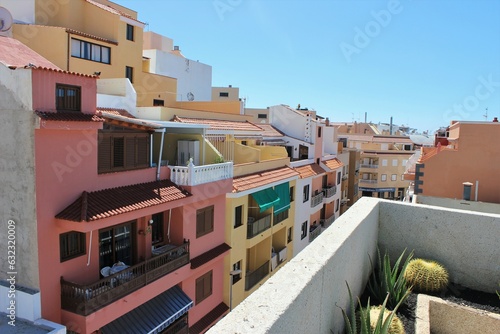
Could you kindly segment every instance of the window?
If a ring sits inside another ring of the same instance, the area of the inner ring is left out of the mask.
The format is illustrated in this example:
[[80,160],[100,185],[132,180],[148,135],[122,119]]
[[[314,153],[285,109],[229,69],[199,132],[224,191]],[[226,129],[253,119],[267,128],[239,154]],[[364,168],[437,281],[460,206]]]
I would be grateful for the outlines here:
[[405,159],[402,161],[402,166],[406,166],[408,161],[409,160]]
[[387,159],[382,159],[382,166],[387,166],[388,162]]
[[301,228],[301,240],[305,238],[306,238],[307,234],[307,229],[308,231],[307,225],[307,221],[306,221],[302,223]]
[[401,181],[405,181],[404,176],[404,174],[402,174],[401,177]]
[[[234,284],[240,280],[242,276],[241,277],[241,272],[239,273],[239,274],[232,275],[232,283]],[[241,271],[241,265],[241,260],[233,264],[233,271],[239,270]]]
[[126,29],[126,39],[130,41],[134,41],[134,26],[127,24]]
[[339,185],[341,181],[341,172],[338,172],[337,175],[337,185]]
[[318,127],[318,138],[322,137],[321,136],[322,127],[321,129],[321,127]]
[[72,231],[66,233],[60,234],[60,261],[63,262],[70,259],[86,254],[86,240],[85,233],[76,232]]
[[229,93],[227,92],[220,92],[219,95],[219,97],[229,97]]
[[397,181],[397,174],[392,174],[391,177],[391,181]]
[[197,238],[207,234],[213,231],[214,229],[214,221],[213,223],[214,215],[214,206],[210,206],[205,208],[197,210],[196,223],[196,236]]
[[234,228],[236,228],[242,225],[242,221],[243,207],[242,205],[235,207],[235,215],[234,224]]
[[294,187],[292,187],[294,186],[290,187],[290,202],[293,202],[294,200]]
[[392,161],[392,165],[393,167],[397,167],[398,165],[398,160],[397,159],[393,159]]
[[287,231],[287,243],[290,243],[292,240],[292,227],[289,227]]
[[303,202],[305,202],[309,200],[309,185],[305,185],[303,189]]
[[153,223],[152,222],[151,226],[152,244],[154,245],[163,242],[164,228],[164,224],[163,219],[164,215],[162,211],[161,213],[157,213],[152,215],[152,219]]
[[81,87],[68,85],[56,84],[56,109],[59,111],[81,111]]
[[382,174],[381,177],[381,181],[387,181],[387,174]]
[[153,99],[153,106],[164,106],[164,100],[158,99]]
[[121,225],[105,229],[99,230],[99,255],[100,267],[111,266],[120,261],[128,265],[133,265],[133,257],[135,241],[134,239],[135,231],[135,221]]
[[133,68],[128,66],[126,66],[125,75],[125,77],[129,79],[132,84],[133,82]]
[[104,132],[100,131],[98,143],[98,173],[103,173],[136,169],[144,168],[148,168],[150,163],[150,142],[148,133],[130,132],[131,133],[119,132]]
[[212,294],[212,275],[213,277],[212,271],[209,271],[209,272],[198,278],[195,283],[196,287],[196,304],[197,304],[204,300]]
[[84,59],[98,62],[108,64],[110,64],[110,48],[108,47],[76,39],[72,38],[71,41],[71,55],[72,57]]
[[258,118],[261,119],[267,119],[267,114],[258,114]]
[[335,212],[338,212],[339,210],[339,199],[337,199],[335,205]]

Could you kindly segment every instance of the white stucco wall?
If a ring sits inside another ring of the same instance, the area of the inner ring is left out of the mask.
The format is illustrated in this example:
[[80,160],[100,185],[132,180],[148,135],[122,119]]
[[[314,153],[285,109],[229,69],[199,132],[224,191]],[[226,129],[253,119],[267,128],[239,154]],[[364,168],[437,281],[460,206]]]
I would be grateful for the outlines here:
[[496,214],[500,214],[500,204],[481,202],[461,200],[462,199],[454,199],[435,197],[419,195],[416,195],[413,197],[417,204],[423,204],[443,207],[463,210],[484,212]]
[[334,127],[326,126],[323,129],[324,136],[323,143],[323,155],[332,154],[337,154],[338,152],[338,139]]
[[[303,190],[304,186],[309,185],[309,191],[311,194],[312,185],[312,178],[308,178],[302,179],[298,178],[296,182],[295,197],[295,218],[294,227],[293,250],[293,256],[295,256],[301,252],[309,243],[309,237],[310,213],[311,209],[310,205],[311,195],[309,193],[309,199],[305,202],[303,202]],[[307,220],[307,236],[303,239],[301,239],[302,229],[301,230],[302,224]]]
[[[305,140],[307,118],[299,113],[289,109],[289,108],[282,105],[278,105],[269,107],[269,123],[271,124],[284,133],[289,136],[301,140]],[[315,120],[311,120],[307,130],[309,134],[309,142],[314,143],[315,136],[317,129],[316,130],[317,125]]]
[[120,78],[113,79],[97,79],[97,107],[104,108],[113,108],[124,109],[133,115],[136,116],[137,95],[135,89],[128,79]]
[[166,52],[159,50],[143,50],[143,56],[150,58],[150,72],[171,77],[177,79],[177,101],[188,101],[188,93],[194,94],[194,101],[210,101],[212,96],[212,67],[209,65]]
[[0,254],[0,280],[4,280],[10,277],[7,258],[8,254],[8,222],[13,220],[15,228],[15,259],[16,283],[29,288],[39,289],[37,235],[35,193],[35,164],[34,145],[35,123],[36,117],[32,110],[32,100],[31,69],[21,69],[11,70],[0,64],[0,132],[2,136],[0,143],[0,221],[0,246],[3,251]]

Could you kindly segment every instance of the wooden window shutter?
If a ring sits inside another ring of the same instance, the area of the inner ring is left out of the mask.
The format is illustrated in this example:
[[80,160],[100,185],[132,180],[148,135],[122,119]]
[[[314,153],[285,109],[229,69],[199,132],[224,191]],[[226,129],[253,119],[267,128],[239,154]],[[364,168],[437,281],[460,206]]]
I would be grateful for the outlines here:
[[132,136],[128,136],[126,137],[125,138],[125,167],[128,168],[132,168],[136,166],[136,152],[135,147],[136,149],[135,141],[136,143],[136,138]]
[[98,173],[106,172],[111,170],[111,138],[108,136],[99,133],[98,140]]
[[149,166],[149,146],[150,142],[148,136],[141,136],[137,137],[137,164],[135,164],[139,167],[145,167]]

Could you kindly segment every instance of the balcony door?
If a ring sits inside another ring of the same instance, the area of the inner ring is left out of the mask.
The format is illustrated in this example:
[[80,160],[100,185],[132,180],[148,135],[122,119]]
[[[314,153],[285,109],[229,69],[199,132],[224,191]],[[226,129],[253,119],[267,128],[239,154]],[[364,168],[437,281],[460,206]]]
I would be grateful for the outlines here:
[[99,244],[100,264],[100,268],[107,266],[111,266],[120,261],[128,265],[133,265],[134,260],[135,240],[135,220],[124,224],[105,229],[99,230]]

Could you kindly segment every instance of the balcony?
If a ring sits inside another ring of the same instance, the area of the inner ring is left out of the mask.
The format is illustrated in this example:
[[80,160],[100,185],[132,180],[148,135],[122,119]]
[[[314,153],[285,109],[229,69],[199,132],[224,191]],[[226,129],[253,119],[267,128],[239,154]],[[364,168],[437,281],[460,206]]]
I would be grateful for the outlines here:
[[329,198],[335,195],[337,191],[337,186],[335,185],[331,186],[330,186],[323,188],[323,194],[324,198]]
[[329,227],[334,221],[335,219],[335,215],[333,215],[329,217],[324,219],[320,219],[320,223],[323,228],[325,229]]
[[375,184],[379,181],[376,179],[361,179],[360,178],[359,183],[362,183]]
[[253,217],[249,217],[248,219],[247,228],[247,239],[250,239],[259,234],[265,231],[271,227],[271,215],[268,215],[255,221]]
[[377,164],[361,164],[360,167],[363,168],[370,168],[374,169],[379,167],[379,165]]
[[273,225],[275,225],[287,219],[288,219],[289,215],[289,210],[286,210],[274,215],[273,220]]
[[265,263],[258,268],[256,270],[247,272],[246,276],[245,277],[245,290],[248,291],[250,290],[264,278],[269,274],[269,261],[266,261]]
[[317,206],[323,202],[323,192],[320,192],[315,195],[311,197],[311,208],[313,208]]
[[67,281],[61,276],[61,305],[62,309],[81,315],[86,316],[114,302],[140,288],[145,286],[187,264],[190,262],[189,245],[189,241],[181,246],[175,247],[159,255],[114,274],[101,279],[96,282],[85,285]]
[[190,164],[186,167],[180,166],[169,166],[171,172],[170,177],[171,181],[182,186],[194,186],[206,183],[229,179],[233,177],[233,162],[225,162],[225,163],[197,166]]
[[[446,265],[452,281],[468,288],[493,293],[498,289],[500,249],[497,245],[500,232],[500,215],[468,211],[424,205],[415,205],[372,198],[363,197],[337,219],[338,223],[324,232],[254,292],[209,330],[206,334],[242,332],[269,333],[277,329],[284,333],[343,333],[344,325],[341,309],[349,309],[349,296],[346,285],[347,280],[354,298],[361,295],[371,272],[371,266],[368,253],[372,259],[377,258],[377,246],[389,252],[391,259],[395,259],[406,249],[415,251],[415,257],[423,257],[437,260]],[[241,319],[246,318],[243,330]]]
[[315,239],[320,235],[322,230],[321,229],[321,225],[312,225],[311,227],[310,225],[309,242],[311,242]]

